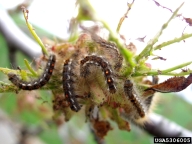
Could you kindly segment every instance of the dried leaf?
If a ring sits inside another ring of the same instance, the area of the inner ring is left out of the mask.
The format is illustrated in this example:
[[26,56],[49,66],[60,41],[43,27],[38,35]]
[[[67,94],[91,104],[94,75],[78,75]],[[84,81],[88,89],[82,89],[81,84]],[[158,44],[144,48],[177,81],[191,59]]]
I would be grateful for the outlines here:
[[104,121],[94,120],[93,122],[92,120],[94,130],[96,134],[99,138],[102,138],[106,136],[109,130],[113,130],[112,129],[109,122],[108,121]]
[[142,95],[143,97],[147,97],[151,96],[155,94],[155,91],[150,89],[146,89],[143,93]]
[[192,26],[192,18],[184,18],[185,20],[189,25],[190,26]]
[[143,37],[135,39],[141,42],[146,42],[143,40],[147,37],[145,36]]
[[174,77],[169,79],[164,82],[153,86],[145,90],[145,91],[152,90],[163,93],[176,92],[182,91],[183,90],[189,86],[192,82],[192,73],[186,78],[182,76],[183,77]]
[[167,59],[160,56],[158,56],[152,59],[153,60],[162,60],[166,61]]

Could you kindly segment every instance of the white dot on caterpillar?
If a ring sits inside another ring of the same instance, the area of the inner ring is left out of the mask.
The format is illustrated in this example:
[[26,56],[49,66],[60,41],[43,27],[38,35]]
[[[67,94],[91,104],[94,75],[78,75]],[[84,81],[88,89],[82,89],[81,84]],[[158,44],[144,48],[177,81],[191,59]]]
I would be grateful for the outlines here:
[[[49,80],[54,69],[54,65],[56,60],[56,56],[54,55],[50,55],[49,59],[45,68],[44,71],[39,79],[29,82],[21,80],[14,74],[8,74],[9,80],[15,85],[21,89],[26,90],[32,90],[37,89],[45,85]],[[43,80],[41,79],[45,79],[45,81]]]
[[50,70],[48,68],[44,70],[47,72]]
[[75,103],[73,99],[71,97],[70,101],[74,104]]
[[48,61],[47,66],[50,66],[51,62],[49,62]]
[[45,72],[43,76],[45,78],[47,75]]
[[69,73],[71,71],[71,67],[69,66],[67,70]]
[[68,83],[67,82],[66,86],[69,90],[71,87],[72,86]]
[[41,78],[40,81],[41,82],[44,80]]
[[67,97],[72,95],[72,94],[69,90],[68,93],[66,96]]
[[66,97],[68,102],[69,102],[71,110],[78,112],[81,108],[76,100],[75,94],[73,92],[73,81],[72,83],[73,79],[73,73],[71,73],[73,67],[71,67],[72,63],[73,62],[69,59],[70,60],[66,60],[64,63],[63,68],[63,88],[65,96]]
[[76,106],[74,105],[73,106],[75,109],[76,112],[78,110]]
[[69,75],[67,75],[67,79],[65,80],[70,80],[71,78],[71,76]]

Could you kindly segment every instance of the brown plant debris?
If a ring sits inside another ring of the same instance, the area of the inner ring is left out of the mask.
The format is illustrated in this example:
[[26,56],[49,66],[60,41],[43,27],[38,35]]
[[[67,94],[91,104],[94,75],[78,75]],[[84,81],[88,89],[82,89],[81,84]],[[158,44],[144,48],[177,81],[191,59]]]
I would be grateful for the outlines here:
[[163,93],[175,92],[179,92],[183,90],[189,86],[192,82],[192,73],[186,78],[182,76],[180,77],[174,77],[170,78],[164,82],[153,86],[149,88],[148,88],[144,91],[152,90]]

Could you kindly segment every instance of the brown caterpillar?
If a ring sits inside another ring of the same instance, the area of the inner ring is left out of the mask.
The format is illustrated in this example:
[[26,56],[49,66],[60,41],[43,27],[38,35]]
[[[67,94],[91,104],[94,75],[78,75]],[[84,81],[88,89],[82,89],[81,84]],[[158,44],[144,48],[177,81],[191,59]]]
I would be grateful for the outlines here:
[[124,84],[124,91],[125,95],[126,95],[132,104],[136,109],[139,115],[139,116],[143,118],[145,116],[145,112],[143,107],[141,103],[135,94],[133,94],[133,84],[130,80],[126,80]]
[[[101,57],[94,55],[90,55],[88,56],[87,56],[83,59],[80,61],[82,69],[88,69],[88,68],[90,65],[94,65],[101,66],[102,70],[104,73],[104,75],[106,79],[109,89],[110,93],[112,93],[112,94],[116,92],[116,88],[114,84],[114,80],[112,76],[112,74],[113,76],[112,71],[108,63],[109,62],[107,62]],[[86,76],[86,74],[81,74],[82,76]],[[86,73],[88,73],[87,70]]]
[[102,40],[101,41],[97,41],[98,45],[99,43],[101,47],[108,49],[113,50],[113,51],[117,57],[116,63],[115,64],[114,69],[119,70],[122,66],[123,57],[121,56],[115,44]]
[[25,90],[33,90],[38,89],[44,86],[49,80],[52,75],[54,68],[56,60],[56,56],[53,54],[49,56],[49,59],[46,66],[44,71],[40,77],[39,79],[29,82],[21,80],[16,74],[10,73],[8,75],[10,81],[19,88]]
[[63,67],[63,87],[65,96],[70,105],[71,110],[76,111],[74,112],[78,112],[81,108],[79,104],[76,99],[76,96],[74,92],[74,88],[73,85],[74,81],[72,77],[73,74],[72,69],[73,69],[72,65],[72,61],[69,59],[65,61]]
[[109,53],[113,55],[112,59],[113,58],[116,58],[114,59],[113,59],[115,63],[114,68],[115,70],[119,71],[122,66],[123,58],[118,49],[116,45],[116,44],[113,43],[105,40],[96,34],[95,31],[92,30],[81,25],[80,27],[85,31],[89,33],[90,33],[92,40],[96,43],[100,45],[103,49],[103,50],[107,50],[107,53]]

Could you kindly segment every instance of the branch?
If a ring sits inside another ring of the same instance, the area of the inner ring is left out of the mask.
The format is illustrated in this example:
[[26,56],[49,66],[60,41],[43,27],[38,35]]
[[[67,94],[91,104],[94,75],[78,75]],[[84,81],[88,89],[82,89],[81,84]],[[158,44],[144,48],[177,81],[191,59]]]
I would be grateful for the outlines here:
[[137,63],[138,62],[144,58],[147,59],[148,56],[150,56],[154,49],[153,46],[155,45],[159,38],[162,34],[165,29],[166,29],[170,22],[177,14],[179,10],[183,5],[185,3],[182,3],[173,13],[171,17],[170,17],[166,23],[164,23],[160,30],[153,39],[149,41],[147,45],[142,51],[136,58]]
[[31,39],[16,26],[16,25],[5,10],[1,7],[0,8],[0,30],[5,38],[9,47],[11,46],[21,51],[28,56],[32,58],[37,57],[42,54],[41,49],[36,42],[35,42]]
[[144,129],[150,134],[154,136],[163,137],[190,137],[192,136],[192,132],[184,128],[169,120],[165,118],[164,117],[154,113],[153,113],[149,115],[150,122],[145,124],[145,125]]

